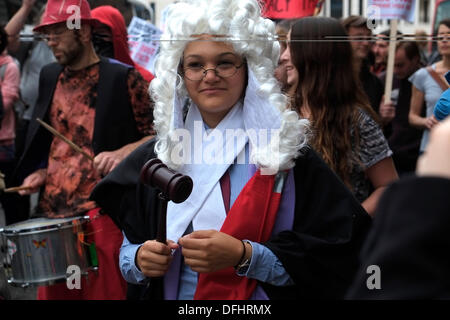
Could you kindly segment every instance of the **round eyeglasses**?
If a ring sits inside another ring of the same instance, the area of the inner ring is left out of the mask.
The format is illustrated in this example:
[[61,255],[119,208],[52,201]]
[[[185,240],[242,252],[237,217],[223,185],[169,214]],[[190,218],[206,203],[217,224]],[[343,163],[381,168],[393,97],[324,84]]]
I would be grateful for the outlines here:
[[183,74],[186,79],[193,81],[200,81],[206,76],[208,71],[213,70],[218,77],[225,78],[231,77],[236,74],[238,70],[246,63],[244,62],[237,66],[235,64],[227,62],[223,62],[219,64],[214,68],[206,69],[202,66],[187,67],[183,69]]

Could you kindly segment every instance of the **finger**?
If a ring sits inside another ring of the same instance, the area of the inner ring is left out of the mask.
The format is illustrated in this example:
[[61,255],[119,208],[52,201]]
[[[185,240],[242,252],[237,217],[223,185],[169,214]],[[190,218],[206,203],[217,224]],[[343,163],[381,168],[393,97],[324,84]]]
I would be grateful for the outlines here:
[[148,240],[150,241],[147,241],[142,245],[142,249],[147,252],[150,252],[161,255],[168,255],[172,252],[171,251],[167,245],[159,242],[155,240]]
[[190,249],[185,247],[183,247],[181,251],[182,255],[186,258],[194,259],[205,260],[207,256],[206,252],[203,250],[194,249]]
[[174,250],[179,248],[179,244],[178,244],[175,242],[171,240],[167,240],[167,247],[168,245],[169,249]]
[[108,158],[107,161],[106,161],[102,171],[101,170],[102,175],[106,176],[112,169],[114,165],[114,160],[110,158]]
[[106,166],[107,162],[107,157],[103,156],[99,158],[97,162],[96,162],[94,158],[94,167],[99,174],[103,174],[105,166]]
[[209,238],[213,236],[213,234],[217,232],[216,230],[197,230],[199,231],[195,231],[183,237],[184,238],[191,238],[200,239]]

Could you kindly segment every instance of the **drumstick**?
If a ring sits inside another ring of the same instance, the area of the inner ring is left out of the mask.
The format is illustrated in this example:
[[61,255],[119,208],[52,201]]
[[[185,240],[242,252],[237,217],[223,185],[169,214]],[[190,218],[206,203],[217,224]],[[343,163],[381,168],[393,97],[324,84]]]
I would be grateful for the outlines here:
[[64,136],[55,129],[40,119],[38,117],[36,120],[49,131],[57,137],[64,141],[65,142],[76,151],[80,153],[90,160],[94,162],[94,158],[81,149],[81,148],[71,141]]
[[5,194],[6,193],[10,193],[17,192],[23,190],[31,189],[31,187],[29,186],[20,186],[18,187],[13,187],[4,189]]

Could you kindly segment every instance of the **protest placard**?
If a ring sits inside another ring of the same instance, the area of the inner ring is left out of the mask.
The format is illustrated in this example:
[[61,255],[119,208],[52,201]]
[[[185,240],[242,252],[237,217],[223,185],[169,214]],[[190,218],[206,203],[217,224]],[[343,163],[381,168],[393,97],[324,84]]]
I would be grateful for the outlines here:
[[[393,78],[393,73],[395,53],[397,29],[398,27],[398,20],[403,19],[413,23],[414,21],[415,0],[369,0],[368,3],[369,21],[373,19],[379,20],[382,19],[391,20],[390,27],[390,34],[387,65],[386,72],[386,77],[384,97],[384,103],[391,103],[391,97]],[[376,13],[374,17],[371,12]]]
[[129,40],[128,42],[132,59],[138,64],[142,66],[154,74],[154,68],[155,58],[159,48],[159,39],[162,32],[155,26],[152,23],[134,16],[128,28]]
[[264,5],[263,12],[263,16],[273,19],[290,19],[297,18],[314,15],[318,0],[265,0]]

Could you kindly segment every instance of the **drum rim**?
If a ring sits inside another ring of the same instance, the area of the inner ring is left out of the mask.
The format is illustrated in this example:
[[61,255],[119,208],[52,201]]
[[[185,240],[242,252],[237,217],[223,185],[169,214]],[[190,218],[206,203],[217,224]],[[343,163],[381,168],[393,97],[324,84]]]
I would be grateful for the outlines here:
[[[49,231],[56,230],[69,226],[73,225],[73,220],[78,220],[82,223],[87,222],[90,220],[90,216],[75,216],[71,217],[63,218],[66,219],[71,219],[65,222],[51,224],[51,225],[35,227],[28,227],[23,229],[17,230],[7,229],[11,226],[6,226],[2,228],[0,228],[0,233],[2,233],[6,235],[18,235],[26,233],[28,234],[33,233],[34,233],[34,231],[40,232],[38,231]],[[27,221],[33,219],[29,219],[22,222]],[[45,218],[46,217],[41,217],[41,218]],[[39,218],[35,218],[35,219],[39,219]]]

